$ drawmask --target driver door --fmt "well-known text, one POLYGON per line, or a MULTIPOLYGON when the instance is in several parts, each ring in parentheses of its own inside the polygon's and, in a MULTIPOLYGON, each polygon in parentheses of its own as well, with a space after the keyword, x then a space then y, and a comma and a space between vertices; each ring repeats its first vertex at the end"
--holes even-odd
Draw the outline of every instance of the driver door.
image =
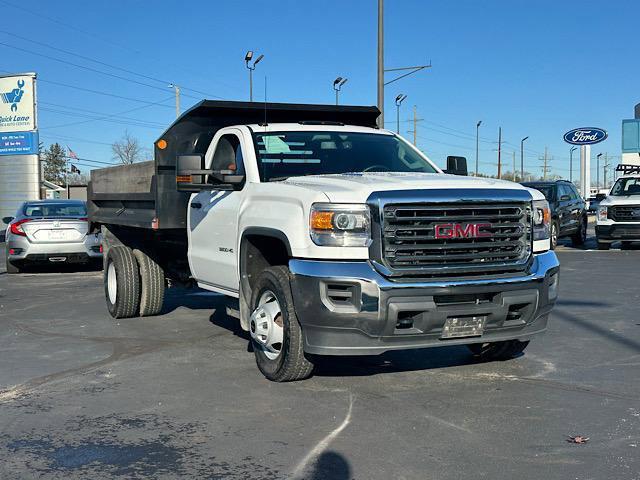
MULTIPOLYGON (((239 190, 215 190, 215 182, 210 190, 202 191, 192 195, 189 202, 188 223, 189 247, 188 254, 189 266, 194 277, 202 287, 237 295, 239 288, 239 281, 236 249, 239 211, 245 192, 245 185, 239 190)), ((205 158, 205 165, 215 170, 235 170, 239 175, 244 172, 242 137, 239 131, 219 136, 212 152, 210 147, 205 158)))

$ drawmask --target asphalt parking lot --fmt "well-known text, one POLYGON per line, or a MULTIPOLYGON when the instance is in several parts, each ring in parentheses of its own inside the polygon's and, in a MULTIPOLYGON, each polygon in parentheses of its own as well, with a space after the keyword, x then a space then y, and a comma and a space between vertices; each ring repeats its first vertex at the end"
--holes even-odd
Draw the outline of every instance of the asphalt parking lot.
POLYGON ((88 270, 7 275, 0 266, 0 478, 179 478, 248 479, 304 478, 313 479, 458 479, 463 478, 640 479, 640 251, 592 251, 592 238, 584 251, 565 244, 557 250, 561 263, 561 295, 547 334, 532 342, 524 356, 507 362, 476 363, 465 348, 456 347, 395 353, 375 358, 345 358, 324 362, 311 380, 286 384, 271 384, 257 371, 247 337, 224 311, 223 297, 196 291, 173 291, 162 316, 118 321, 109 318, 104 302, 101 272, 88 270), (590 437, 586 445, 567 443, 570 434, 590 437))

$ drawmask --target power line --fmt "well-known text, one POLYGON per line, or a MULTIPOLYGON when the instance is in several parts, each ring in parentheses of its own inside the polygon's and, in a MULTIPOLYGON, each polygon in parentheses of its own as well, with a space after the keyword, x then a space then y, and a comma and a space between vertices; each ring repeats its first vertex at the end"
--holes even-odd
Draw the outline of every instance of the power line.
MULTIPOLYGON (((122 76, 100 70, 90 67, 78 64, 44 54, 36 52, 2 42, 0 42, 0 45, 20 51, 45 58, 78 68, 118 79, 157 90, 166 91, 166 88, 161 87, 142 82, 122 76)), ((185 94, 184 96, 198 100, 201 98, 185 94)))
MULTIPOLYGON (((26 8, 22 6, 16 5, 5 0, 0 0, 0 2, 12 8, 18 9, 38 17, 65 27, 68 30, 74 30, 85 35, 96 39, 102 42, 136 54, 148 58, 153 58, 164 62, 167 59, 157 57, 132 48, 127 45, 122 44, 105 39, 95 34, 95 33, 84 30, 75 26, 26 8)), ((213 80, 228 88, 236 88, 234 87, 218 80, 213 80)), ((192 70, 190 71, 203 78, 205 78, 199 72, 192 70)), ((205 77, 210 81, 213 79, 210 77, 205 77)), ((183 66, 182 70, 187 71, 183 66)))
MULTIPOLYGON (((52 50, 57 51, 72 56, 117 70, 164 84, 165 86, 174 82, 171 82, 137 72, 111 64, 83 55, 63 49, 41 42, 36 41, 7 31, 0 30, 0 33, 3 33, 13 38, 15 38, 48 48, 52 50)), ((182 89, 198 93, 206 97, 219 99, 223 98, 180 85, 182 89)))

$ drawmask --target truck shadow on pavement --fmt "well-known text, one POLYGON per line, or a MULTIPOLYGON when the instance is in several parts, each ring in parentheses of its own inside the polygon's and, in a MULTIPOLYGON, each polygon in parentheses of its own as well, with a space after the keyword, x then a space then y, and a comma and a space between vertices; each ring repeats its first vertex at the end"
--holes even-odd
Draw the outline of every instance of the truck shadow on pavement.
POLYGON ((441 347, 387 352, 377 356, 366 356, 314 357, 313 360, 316 366, 314 376, 338 377, 343 376, 368 376, 396 372, 406 372, 422 370, 439 369, 475 364, 479 363, 467 347, 458 345, 458 346, 441 347))

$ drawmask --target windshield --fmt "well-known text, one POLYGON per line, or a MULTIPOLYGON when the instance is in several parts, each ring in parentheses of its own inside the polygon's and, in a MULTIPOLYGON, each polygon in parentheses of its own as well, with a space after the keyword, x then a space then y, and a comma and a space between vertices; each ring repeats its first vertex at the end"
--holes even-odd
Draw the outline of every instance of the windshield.
POLYGON ((533 188, 540 191, 548 201, 554 201, 555 199, 555 195, 554 191, 555 187, 552 185, 542 185, 530 184, 526 184, 524 185, 530 188, 533 188))
POLYGON ((85 217, 87 214, 85 206, 83 203, 55 203, 34 203, 25 205, 23 212, 26 217, 50 218, 67 217, 85 217))
POLYGON ((621 196, 640 195, 640 178, 628 177, 618 179, 611 191, 610 195, 615 196, 621 196))
POLYGON ((336 132, 271 132, 262 134, 258 133, 254 134, 260 178, 264 182, 280 180, 296 176, 368 172, 410 172, 435 173, 437 170, 408 144, 396 136, 370 133, 336 132))

